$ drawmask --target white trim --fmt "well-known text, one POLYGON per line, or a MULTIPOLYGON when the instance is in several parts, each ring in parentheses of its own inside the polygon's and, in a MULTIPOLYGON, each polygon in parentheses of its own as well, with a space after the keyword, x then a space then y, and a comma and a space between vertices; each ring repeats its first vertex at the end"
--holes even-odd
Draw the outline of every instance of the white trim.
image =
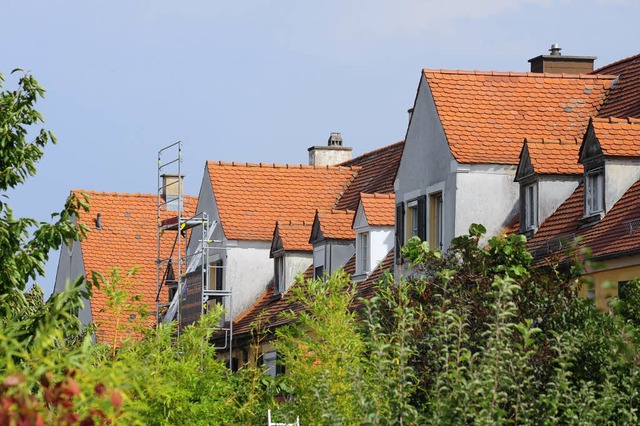
POLYGON ((420 195, 423 195, 422 191, 420 189, 411 191, 408 192, 403 194, 403 202, 406 203, 413 200, 413 199, 417 199, 420 195))

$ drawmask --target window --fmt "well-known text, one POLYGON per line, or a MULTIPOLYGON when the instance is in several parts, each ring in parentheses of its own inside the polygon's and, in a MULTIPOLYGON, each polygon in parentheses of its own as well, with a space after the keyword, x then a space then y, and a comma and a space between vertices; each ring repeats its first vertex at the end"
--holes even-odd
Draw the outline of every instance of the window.
MULTIPOLYGON (((221 260, 213 263, 209 265, 208 290, 216 290, 220 291, 224 290, 223 276, 223 272, 224 268, 221 260)), ((223 300, 222 296, 216 296, 209 299, 215 304, 222 304, 223 300)))
POLYGON ((422 241, 426 240, 426 196, 422 196, 407 203, 407 239, 417 235, 422 241))
POLYGON ((285 291, 285 275, 284 260, 284 256, 274 257, 274 291, 276 295, 285 291))
POLYGON ((363 232, 358 234, 356 244, 357 242, 357 269, 358 273, 365 273, 369 271, 369 232, 363 232))
POLYGON ((523 231, 535 230, 538 225, 538 199, 537 182, 523 186, 522 188, 523 212, 522 210, 523 224, 524 226, 523 231))
POLYGON ((630 280, 625 280, 623 281, 618 281, 618 299, 623 300, 627 299, 626 288, 629 281, 630 280))
POLYGON ((395 234, 395 260, 398 265, 401 261, 401 248, 404 244, 404 203, 400 203, 396 205, 395 221, 396 219, 395 234))
POLYGON ((261 354, 258 360, 258 365, 266 367, 264 370, 264 374, 273 377, 284 374, 285 370, 283 365, 278 365, 277 360, 277 355, 276 351, 272 351, 261 354))
POLYGON ((585 183, 585 215, 589 216, 604 212, 604 167, 599 167, 586 172, 585 183))
POLYGON ((443 249, 443 201, 442 192, 438 192, 429 195, 429 244, 431 248, 438 249, 443 249))
POLYGON ((313 261, 314 271, 314 278, 320 278, 324 276, 325 251, 325 245, 314 247, 313 261))
POLYGON ((323 265, 319 265, 314 268, 314 277, 315 279, 320 278, 324 276, 324 267, 323 265))

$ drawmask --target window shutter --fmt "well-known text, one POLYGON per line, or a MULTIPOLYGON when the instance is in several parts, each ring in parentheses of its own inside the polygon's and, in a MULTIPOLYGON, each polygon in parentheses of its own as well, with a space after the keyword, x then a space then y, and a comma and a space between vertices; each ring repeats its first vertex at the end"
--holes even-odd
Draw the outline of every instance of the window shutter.
POLYGON ((426 195, 422 195, 424 196, 419 197, 417 201, 418 201, 417 207, 418 221, 418 236, 422 241, 426 241, 427 236, 426 233, 426 195))
POLYGON ((396 212, 395 216, 396 220, 395 232, 396 230, 395 239, 395 255, 396 263, 399 264, 401 260, 401 256, 400 251, 404 243, 404 204, 399 202, 396 206, 396 212))

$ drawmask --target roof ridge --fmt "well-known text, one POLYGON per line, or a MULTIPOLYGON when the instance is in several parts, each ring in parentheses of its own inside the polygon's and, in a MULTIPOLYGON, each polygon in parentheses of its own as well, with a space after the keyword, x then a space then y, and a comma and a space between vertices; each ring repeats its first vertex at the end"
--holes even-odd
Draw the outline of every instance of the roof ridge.
POLYGON ((616 61, 603 66, 591 72, 594 74, 599 74, 600 70, 618 65, 622 63, 631 61, 635 59, 640 59, 640 54, 636 54, 625 58, 620 59, 616 61))
POLYGON ((343 165, 341 164, 347 163, 360 159, 368 157, 372 155, 377 154, 382 151, 386 150, 401 144, 404 144, 405 140, 400 140, 400 141, 375 149, 371 151, 366 152, 356 157, 338 164, 339 165, 343 165))
POLYGON ((577 137, 569 138, 570 137, 564 138, 547 138, 541 137, 543 138, 525 138, 526 144, 534 144, 557 145, 577 145, 581 144, 581 140, 577 137))
POLYGON ((361 192, 360 194, 361 198, 367 198, 386 199, 395 199, 395 194, 393 193, 371 193, 361 192))
POLYGON ((600 123, 633 124, 640 124, 640 118, 630 117, 625 118, 615 117, 593 117, 592 120, 594 122, 600 123))
POLYGON ((207 160, 207 166, 234 167, 253 168, 276 169, 303 169, 326 170, 339 170, 356 171, 362 168, 359 166, 330 165, 320 166, 300 164, 288 164, 266 163, 232 162, 216 161, 207 160))
POLYGON ((583 73, 579 74, 563 73, 545 73, 527 72, 505 71, 493 71, 471 70, 461 70, 435 69, 423 68, 423 73, 462 75, 500 76, 501 77, 523 77, 546 78, 579 79, 603 79, 607 80, 617 78, 617 75, 599 74, 589 74, 583 73))

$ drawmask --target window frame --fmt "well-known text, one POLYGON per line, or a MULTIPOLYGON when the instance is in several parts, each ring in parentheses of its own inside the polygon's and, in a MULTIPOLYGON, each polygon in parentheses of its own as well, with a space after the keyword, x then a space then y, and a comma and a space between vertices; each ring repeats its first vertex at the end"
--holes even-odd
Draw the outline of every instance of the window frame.
POLYGON ((286 281, 285 260, 284 255, 274 257, 274 294, 280 294, 285 292, 286 288, 286 281))
POLYGON ((605 170, 603 165, 599 164, 586 170, 584 180, 585 184, 584 191, 585 196, 584 201, 584 210, 585 218, 605 213, 605 170))
POLYGON ((362 273, 366 273, 370 272, 370 257, 371 259, 370 250, 370 233, 371 232, 367 231, 357 233, 356 244, 356 261, 357 267, 356 269, 358 274, 362 273))
POLYGON ((431 248, 442 250, 444 241, 444 197, 443 191, 437 191, 429 194, 429 207, 428 230, 427 240, 431 248))
POLYGON ((521 185, 522 212, 521 216, 523 225, 521 229, 525 232, 534 231, 538 228, 539 212, 538 214, 539 206, 539 197, 538 182, 534 181, 521 185))

